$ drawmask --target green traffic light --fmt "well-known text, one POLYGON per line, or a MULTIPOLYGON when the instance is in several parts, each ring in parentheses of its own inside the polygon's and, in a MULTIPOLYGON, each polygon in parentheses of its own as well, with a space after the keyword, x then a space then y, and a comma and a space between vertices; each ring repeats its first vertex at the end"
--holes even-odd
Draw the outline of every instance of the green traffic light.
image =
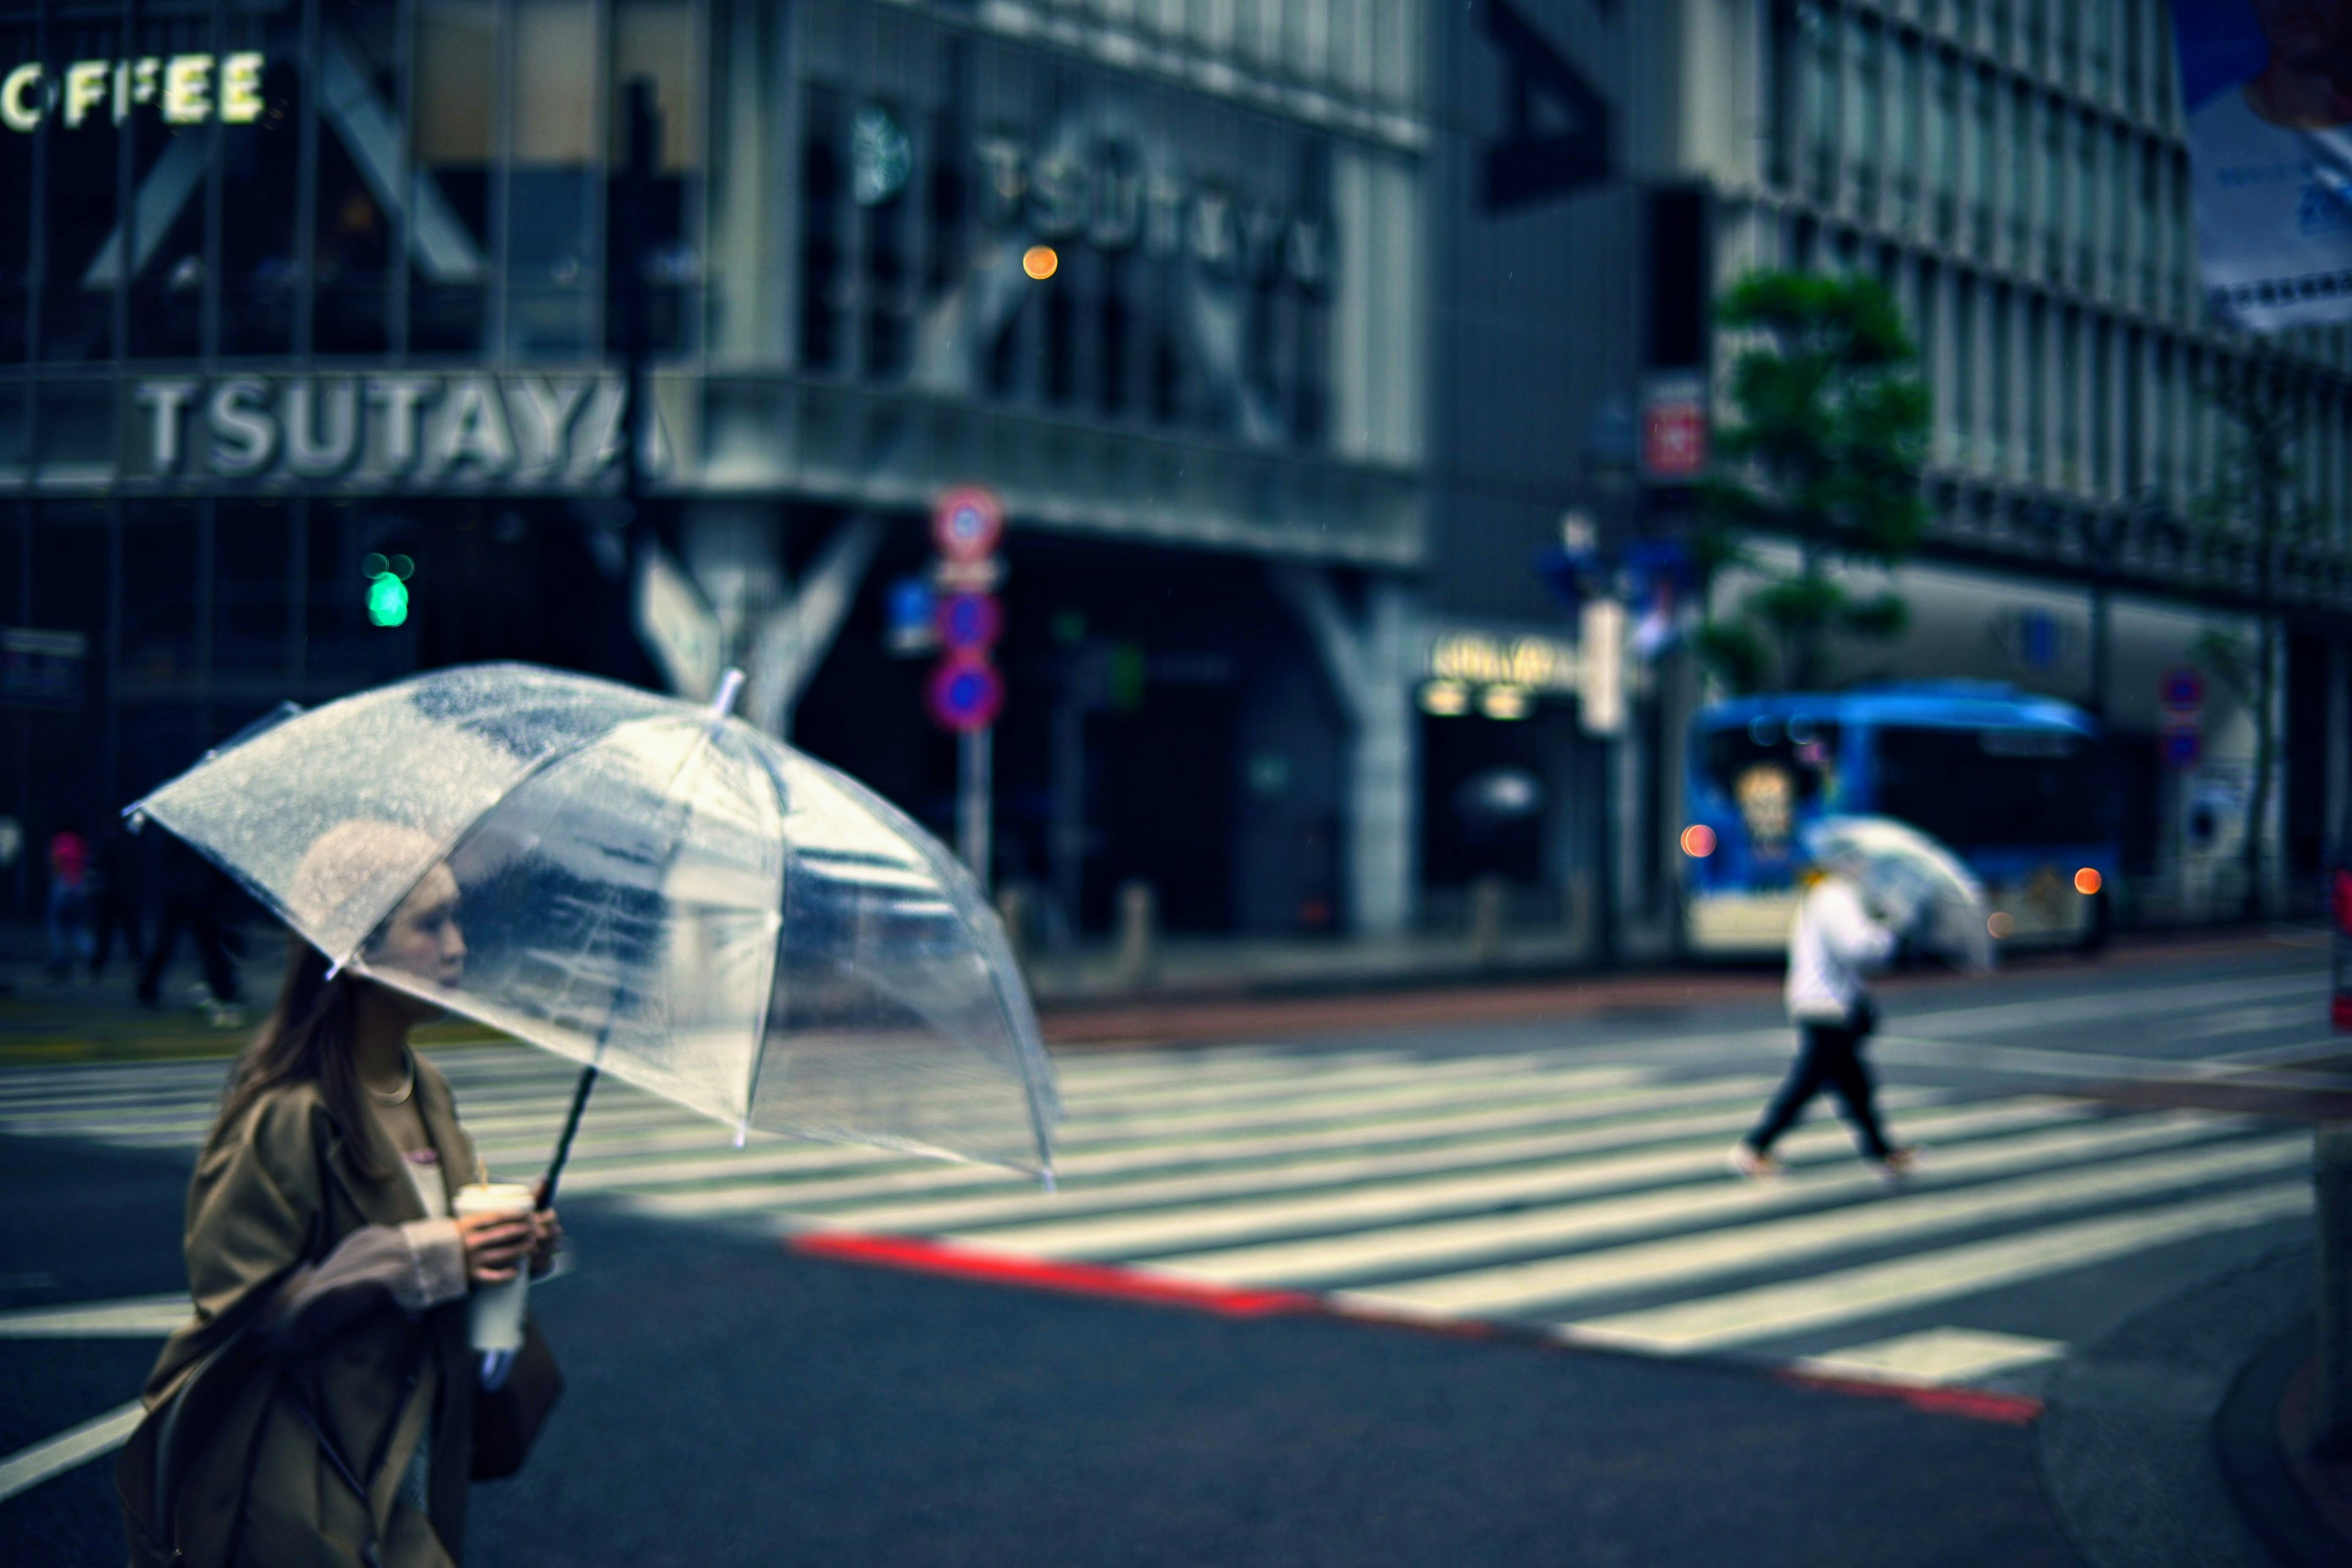
POLYGON ((406 585, 396 576, 387 573, 373 577, 369 585, 366 600, 367 612, 372 624, 380 627, 394 627, 404 624, 408 615, 409 595, 406 585))

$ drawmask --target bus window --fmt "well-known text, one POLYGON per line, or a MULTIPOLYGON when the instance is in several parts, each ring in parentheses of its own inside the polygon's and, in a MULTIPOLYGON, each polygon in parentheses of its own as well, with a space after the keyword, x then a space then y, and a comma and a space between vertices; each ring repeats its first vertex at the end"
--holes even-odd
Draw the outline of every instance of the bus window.
POLYGON ((1838 763, 1842 728, 1834 721, 1764 715, 1744 725, 1711 730, 1703 740, 1702 764, 1707 782, 1737 808, 1754 851, 1769 859, 1785 854, 1799 812, 1822 805, 1834 809, 1839 797, 1838 763))
POLYGON ((1909 822, 1955 847, 2028 847, 2094 845, 2110 837, 2109 782, 2104 750, 2095 740, 2062 731, 2017 729, 1981 730, 1889 726, 1876 731, 1874 776, 1877 811, 1909 822))

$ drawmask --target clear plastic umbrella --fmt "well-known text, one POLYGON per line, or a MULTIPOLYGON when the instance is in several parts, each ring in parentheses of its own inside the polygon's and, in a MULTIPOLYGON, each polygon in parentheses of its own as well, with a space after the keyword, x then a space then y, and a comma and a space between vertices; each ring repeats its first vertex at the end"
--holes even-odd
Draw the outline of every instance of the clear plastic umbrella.
POLYGON ((440 670, 259 725, 132 806, 215 860, 334 963, 587 1065, 557 1167, 597 1070, 724 1121, 741 1137, 752 1129, 997 1163, 1049 1176, 1058 1100, 1032 1006, 996 917, 969 873, 927 832, 851 778, 712 710, 577 675, 516 664, 440 670), (446 921, 434 942, 388 941, 394 913, 406 909, 406 926, 446 921))
POLYGON ((1982 884, 1955 853, 1938 840, 1909 824, 1890 816, 1855 815, 1827 817, 1806 829, 1804 846, 1814 861, 1851 875, 1890 922, 1920 946, 1972 973, 1988 972, 1993 967, 1989 904, 1982 884))

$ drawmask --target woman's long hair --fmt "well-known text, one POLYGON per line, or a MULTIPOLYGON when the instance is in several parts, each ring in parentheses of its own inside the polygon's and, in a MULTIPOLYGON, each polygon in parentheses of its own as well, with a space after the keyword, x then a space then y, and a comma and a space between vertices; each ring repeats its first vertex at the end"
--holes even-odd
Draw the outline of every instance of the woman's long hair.
POLYGON ((289 963, 276 1004, 239 1058, 225 1094, 219 1124, 226 1126, 260 1096, 281 1085, 314 1080, 329 1110, 344 1135, 346 1151, 362 1176, 373 1180, 383 1173, 379 1143, 353 1058, 356 1004, 362 980, 346 973, 329 977, 327 958, 301 936, 289 933, 289 963))

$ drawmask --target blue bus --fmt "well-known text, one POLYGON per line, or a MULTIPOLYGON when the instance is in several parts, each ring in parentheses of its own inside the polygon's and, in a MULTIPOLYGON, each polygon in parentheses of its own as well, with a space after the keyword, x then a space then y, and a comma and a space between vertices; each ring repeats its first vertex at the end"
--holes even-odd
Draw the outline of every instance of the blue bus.
POLYGON ((1995 683, 1951 681, 1866 686, 1838 693, 1773 694, 1714 703, 1695 715, 1686 751, 1684 931, 1687 950, 1697 956, 1747 956, 1782 952, 1793 913, 1803 825, 1826 814, 1871 812, 1908 821, 1958 851, 1984 882, 1993 905, 1992 931, 2006 945, 2096 945, 2107 932, 2106 891, 2118 872, 2119 843, 2107 752, 2095 720, 2075 707, 1995 683))

